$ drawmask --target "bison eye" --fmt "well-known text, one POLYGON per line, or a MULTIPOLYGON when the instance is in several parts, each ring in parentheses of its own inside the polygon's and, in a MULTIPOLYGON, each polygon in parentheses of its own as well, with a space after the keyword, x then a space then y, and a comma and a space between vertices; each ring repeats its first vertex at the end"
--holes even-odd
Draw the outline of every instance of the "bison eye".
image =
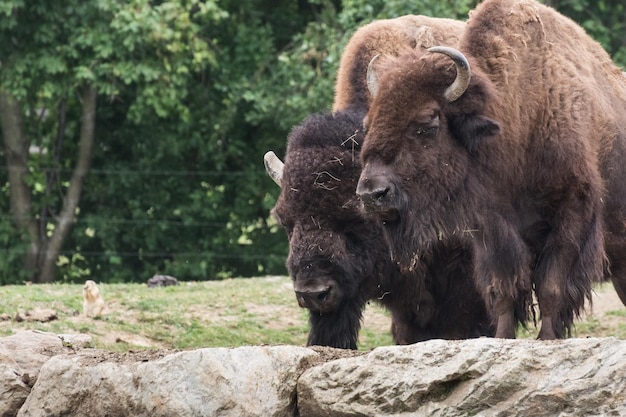
POLYGON ((413 139, 418 139, 431 137, 435 136, 438 130, 439 126, 430 124, 428 125, 417 124, 409 127, 405 134, 408 138, 413 139))
POLYGON ((422 139, 436 136, 439 128, 439 115, 435 112, 430 111, 425 114, 418 115, 417 118, 410 122, 405 132, 406 137, 410 139, 422 139))

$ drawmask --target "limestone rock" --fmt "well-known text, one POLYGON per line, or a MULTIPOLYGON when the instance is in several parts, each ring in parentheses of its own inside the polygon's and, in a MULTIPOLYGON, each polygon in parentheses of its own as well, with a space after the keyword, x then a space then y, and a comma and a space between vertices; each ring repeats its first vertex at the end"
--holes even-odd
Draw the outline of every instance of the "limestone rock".
POLYGON ((295 416, 296 401, 295 396, 297 380, 305 363, 314 359, 317 354, 311 349, 289 346, 253 347, 200 349, 169 354, 159 359, 142 362, 140 358, 127 355, 125 362, 111 353, 109 360, 101 355, 85 350, 71 356, 65 355, 52 358, 42 367, 38 381, 19 413, 18 417, 29 417, 70 415, 155 417, 162 416, 295 416))
POLYGON ((463 341, 434 340, 407 346, 380 347, 368 353, 316 347, 274 346, 199 349, 190 351, 153 350, 119 353, 84 348, 91 343, 86 337, 35 332, 23 332, 0 340, 0 417, 79 416, 253 416, 315 417, 384 416, 559 416, 626 416, 626 341, 613 338, 591 339, 580 338, 549 342, 530 340, 479 339, 463 341))
POLYGON ((377 348, 365 356, 332 361, 307 370, 299 380, 297 391, 300 417, 315 416, 447 416, 589 416, 626 415, 626 342, 612 338, 600 339, 572 339, 550 342, 530 340, 508 340, 484 338, 464 341, 450 341, 434 340, 413 345, 377 348))
POLYGON ((27 397, 30 391, 29 383, 30 379, 29 375, 22 372, 21 368, 16 364, 14 360, 0 351, 0 416, 4 417, 15 416, 27 397))
MULTIPOLYGON (((41 366, 54 355, 70 353, 72 349, 64 346, 61 338, 54 334, 36 331, 22 331, 11 336, 0 338, 0 416, 15 416, 21 406, 25 401, 37 379, 41 366)), ((82 336, 83 341, 89 336, 82 336)))

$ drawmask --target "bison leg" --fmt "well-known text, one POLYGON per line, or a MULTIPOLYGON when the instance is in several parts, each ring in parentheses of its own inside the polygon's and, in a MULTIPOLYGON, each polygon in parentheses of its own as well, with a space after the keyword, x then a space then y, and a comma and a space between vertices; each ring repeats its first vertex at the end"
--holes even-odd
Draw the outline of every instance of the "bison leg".
POLYGON ((610 277, 617 294, 624 305, 626 305, 626 244, 613 244, 606 248, 609 259, 610 271, 610 277))
POLYGON ((582 313, 586 300, 591 300, 592 283, 601 281, 603 277, 605 256, 603 230, 599 215, 600 211, 599 204, 595 206, 588 190, 587 199, 582 191, 578 193, 572 192, 572 197, 561 202, 560 208, 555 215, 552 229, 539 256, 533 279, 536 290, 541 318, 541 329, 537 338, 542 339, 562 338, 570 334, 574 319, 582 313))
POLYGON ((510 298, 502 300, 499 306, 496 304, 496 310, 500 309, 504 310, 497 316, 496 332, 495 337, 498 338, 511 338, 511 339, 516 337, 515 327, 514 310, 514 301, 510 298))
POLYGON ((495 338, 516 338, 516 322, 526 323, 529 317, 529 310, 531 295, 529 264, 530 255, 528 249, 522 239, 512 226, 502 219, 493 219, 492 223, 485 229, 484 233, 474 237, 473 241, 474 261, 474 275, 476 287, 484 300, 496 329, 495 338))
POLYGON ((548 279, 538 282, 536 287, 537 295, 541 317, 541 327, 538 335, 538 339, 545 340, 550 340, 564 337, 564 327, 562 322, 559 318, 559 313, 561 309, 561 301, 563 297, 563 293, 561 289, 557 278, 558 274, 548 274, 548 279))
POLYGON ((622 303, 626 306, 626 276, 625 271, 620 271, 623 272, 619 275, 612 275, 611 279, 614 287, 622 303))
POLYGON ((407 345, 427 340, 438 337, 428 325, 432 325, 435 307, 433 297, 428 291, 424 290, 421 295, 421 299, 417 299, 405 300, 397 305, 391 305, 389 308, 392 314, 392 323, 391 330, 394 341, 397 345, 407 345))
POLYGON ((394 315, 392 319, 391 331, 394 341, 398 345, 406 345, 415 343, 433 338, 433 336, 427 332, 422 330, 419 326, 414 325, 413 322, 404 318, 400 318, 394 315))

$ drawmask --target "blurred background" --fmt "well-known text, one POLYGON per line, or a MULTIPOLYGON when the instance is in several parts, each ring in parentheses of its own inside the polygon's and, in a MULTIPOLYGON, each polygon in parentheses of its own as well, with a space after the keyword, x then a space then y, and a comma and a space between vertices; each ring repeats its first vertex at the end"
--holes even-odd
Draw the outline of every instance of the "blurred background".
MULTIPOLYGON (((206 0, 149 1, 145 0, 3 0, 0 4, 0 176, 0 285, 28 282, 144 282, 154 274, 168 274, 182 280, 210 280, 286 273, 287 238, 269 215, 280 190, 265 174, 262 157, 270 148, 282 157, 288 131, 311 113, 331 110, 336 72, 343 47, 357 28, 376 19, 412 14, 465 19, 477 1, 409 0, 206 0)), ((612 56, 617 64, 626 69, 626 8, 622 0, 554 0, 545 2, 582 25, 612 56)))

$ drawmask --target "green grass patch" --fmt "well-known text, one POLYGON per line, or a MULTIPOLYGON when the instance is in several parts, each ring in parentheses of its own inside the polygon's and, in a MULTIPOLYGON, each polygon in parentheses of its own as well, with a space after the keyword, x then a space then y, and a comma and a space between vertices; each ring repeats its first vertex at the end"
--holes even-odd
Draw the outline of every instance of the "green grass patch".
MULTIPOLYGON (((171 349, 190 349, 206 347, 233 347, 247 345, 274 345, 278 344, 305 345, 308 332, 308 312, 297 305, 289 277, 262 277, 202 282, 183 282, 178 286, 162 288, 149 288, 144 284, 100 284, 99 289, 107 305, 104 315, 94 318, 84 317, 82 313, 82 285, 59 284, 0 287, 0 337, 25 329, 32 329, 57 333, 82 333, 92 336, 94 347, 115 351, 164 348, 171 349), (15 320, 15 315, 38 308, 55 309, 58 319, 44 323, 15 320)), ((609 310, 597 312, 602 303, 594 301, 594 314, 576 323, 574 333, 575 337, 596 337, 613 336, 626 339, 626 310, 619 303, 609 310)), ((374 303, 369 303, 364 316, 364 323, 359 336, 359 349, 366 350, 392 343, 389 314, 374 303)), ((538 330, 532 324, 528 330, 520 329, 517 335, 521 338, 535 338, 538 330)), ((610 293, 613 287, 604 285, 598 291, 600 295, 610 293)))
MULTIPOLYGON (((56 284, 0 287, 0 315, 5 317, 0 323, 0 336, 10 335, 20 330, 29 329, 58 333, 84 333, 92 336, 95 347, 115 351, 164 348, 173 349, 189 349, 205 347, 231 347, 247 345, 271 345, 280 344, 305 345, 308 332, 308 312, 298 307, 294 296, 291 281, 288 277, 264 277, 203 282, 183 282, 177 286, 161 288, 149 288, 143 284, 99 284, 99 289, 107 305, 103 315, 94 319, 82 315, 82 285, 56 284), (16 314, 43 308, 56 310, 58 319, 48 322, 16 322, 16 314)), ((377 335, 378 329, 364 330, 362 340, 362 349, 370 349, 391 339, 388 328, 384 328, 387 335, 377 335)), ((385 313, 381 309, 377 314, 385 320, 385 313)))

